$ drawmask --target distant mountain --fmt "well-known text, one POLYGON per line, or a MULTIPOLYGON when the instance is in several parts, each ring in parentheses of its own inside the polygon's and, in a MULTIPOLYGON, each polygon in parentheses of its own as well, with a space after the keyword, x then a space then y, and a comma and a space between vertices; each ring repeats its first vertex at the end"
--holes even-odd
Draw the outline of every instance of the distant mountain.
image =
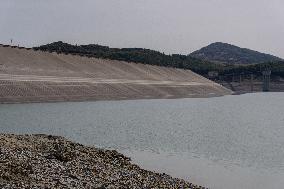
POLYGON ((239 64, 252 64, 269 62, 276 61, 281 61, 282 59, 272 55, 262 53, 248 49, 244 48, 240 48, 240 47, 225 43, 217 42, 213 43, 208 46, 201 49, 190 54, 193 57, 204 60, 214 62, 220 63, 239 64))

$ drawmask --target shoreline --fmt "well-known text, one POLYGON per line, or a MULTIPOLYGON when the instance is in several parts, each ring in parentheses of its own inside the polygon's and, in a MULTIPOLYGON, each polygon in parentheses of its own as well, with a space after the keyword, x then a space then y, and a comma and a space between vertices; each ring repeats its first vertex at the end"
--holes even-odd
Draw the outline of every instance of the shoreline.
POLYGON ((17 188, 108 188, 185 188, 204 189, 206 188, 193 184, 182 179, 173 178, 163 173, 157 173, 145 170, 134 164, 132 164, 129 158, 113 150, 105 150, 94 147, 89 147, 69 141, 62 137, 47 135, 26 135, 0 134, 0 146, 1 151, 0 162, 0 187, 8 189, 17 188))
POLYGON ((138 98, 132 97, 134 98, 113 98, 107 99, 101 98, 103 99, 98 99, 91 97, 90 98, 84 97, 77 99, 71 97, 71 99, 54 99, 34 100, 22 100, 24 99, 18 100, 14 98, 10 98, 13 100, 9 100, 3 101, 0 97, 0 105, 11 104, 29 104, 48 103, 56 103, 75 102, 101 102, 118 101, 122 101, 141 100, 158 100, 177 99, 186 99, 193 98, 198 99, 198 98, 202 99, 211 98, 215 98, 232 95, 243 95, 241 94, 229 94, 227 95, 215 95, 209 96, 211 95, 203 96, 199 95, 187 96, 175 96, 169 97, 171 96, 165 97, 151 97, 147 96, 138 98))

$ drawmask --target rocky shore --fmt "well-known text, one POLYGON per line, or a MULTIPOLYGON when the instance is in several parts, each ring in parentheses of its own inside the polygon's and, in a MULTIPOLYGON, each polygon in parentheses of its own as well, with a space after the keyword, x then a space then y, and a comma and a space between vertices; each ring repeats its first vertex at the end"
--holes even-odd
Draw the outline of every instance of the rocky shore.
POLYGON ((144 170, 133 164, 131 164, 130 159, 115 151, 99 149, 94 147, 89 147, 69 141, 62 137, 42 135, 22 135, 0 134, 0 188, 6 189, 23 188, 86 188, 98 188, 102 189, 115 188, 169 188, 195 188, 203 189, 203 187, 192 184, 181 179, 177 179, 165 174, 156 173, 144 170))

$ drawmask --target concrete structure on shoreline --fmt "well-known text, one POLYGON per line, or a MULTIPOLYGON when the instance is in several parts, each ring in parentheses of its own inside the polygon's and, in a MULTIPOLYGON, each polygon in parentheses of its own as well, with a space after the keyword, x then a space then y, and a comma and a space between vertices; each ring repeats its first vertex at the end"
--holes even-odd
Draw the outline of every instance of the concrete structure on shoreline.
POLYGON ((170 98, 209 97, 228 95, 233 93, 224 87, 188 70, 145 65, 137 63, 129 63, 121 61, 109 60, 84 57, 73 55, 60 54, 36 51, 20 47, 13 47, 0 45, 0 103, 48 102, 67 101, 108 100, 141 99, 170 98))

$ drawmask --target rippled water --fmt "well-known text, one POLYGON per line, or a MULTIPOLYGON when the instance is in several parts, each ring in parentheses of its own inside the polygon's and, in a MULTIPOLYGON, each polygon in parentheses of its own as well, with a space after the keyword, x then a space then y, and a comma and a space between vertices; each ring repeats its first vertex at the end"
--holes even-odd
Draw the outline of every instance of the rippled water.
POLYGON ((284 93, 259 93, 236 96, 228 96, 216 98, 204 99, 151 100, 118 101, 34 104, 0 105, 0 132, 11 133, 42 133, 60 135, 84 144, 116 149, 132 157, 133 161, 145 168, 169 173, 175 176, 186 178, 212 188, 271 188, 280 189, 284 184, 284 93))

